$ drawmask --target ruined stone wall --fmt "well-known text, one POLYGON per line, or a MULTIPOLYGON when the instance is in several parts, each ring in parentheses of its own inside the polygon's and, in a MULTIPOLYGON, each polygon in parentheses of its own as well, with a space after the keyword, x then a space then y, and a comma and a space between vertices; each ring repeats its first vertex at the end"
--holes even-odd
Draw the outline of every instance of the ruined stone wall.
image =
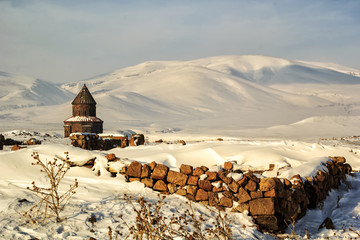
POLYGON ((294 176, 290 179, 278 178, 259 178, 251 172, 244 173, 242 179, 234 179, 230 173, 238 173, 242 171, 233 171, 233 165, 230 161, 225 163, 222 170, 216 171, 211 171, 205 166, 194 168, 188 165, 181 165, 179 172, 170 170, 167 166, 153 162, 149 164, 142 164, 136 161, 131 163, 128 167, 125 167, 119 172, 124 175, 129 182, 136 181, 140 181, 154 190, 166 194, 178 194, 191 200, 222 209, 230 208, 235 212, 243 212, 247 211, 254 219, 256 224, 263 230, 273 232, 279 231, 286 228, 285 222, 289 223, 300 218, 305 215, 307 209, 311 208, 315 208, 318 204, 323 202, 330 190, 339 186, 342 180, 346 182, 346 174, 351 173, 351 166, 345 162, 345 158, 341 157, 331 157, 324 165, 328 171, 323 171, 319 170, 314 178, 306 177, 294 176))

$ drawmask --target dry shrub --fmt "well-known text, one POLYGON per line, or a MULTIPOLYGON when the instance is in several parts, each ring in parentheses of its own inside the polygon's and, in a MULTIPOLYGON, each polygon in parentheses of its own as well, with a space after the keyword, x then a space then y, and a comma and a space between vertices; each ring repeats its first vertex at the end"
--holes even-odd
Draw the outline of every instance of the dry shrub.
POLYGON ((66 156, 65 160, 60 160, 55 158, 51 161, 45 161, 40 160, 39 155, 36 151, 31 155, 35 162, 31 165, 38 165, 42 168, 39 172, 45 173, 49 181, 49 187, 38 187, 33 180, 32 186, 26 188, 29 190, 37 197, 39 198, 39 201, 27 211, 22 215, 29 217, 34 223, 41 220, 45 223, 46 219, 52 216, 55 216, 58 223, 65 219, 60 217, 60 213, 64 208, 69 201, 73 194, 75 194, 75 189, 79 186, 76 178, 73 186, 72 184, 66 192, 62 193, 59 192, 59 187, 65 175, 70 168, 70 163, 67 151, 65 154, 66 156))
POLYGON ((135 204, 132 198, 125 195, 124 196, 128 203, 132 205, 133 209, 136 214, 135 225, 129 225, 122 215, 119 216, 127 226, 129 233, 126 237, 126 239, 133 239, 140 240, 145 239, 149 240, 168 239, 173 239, 176 237, 180 237, 186 239, 198 239, 202 240, 209 239, 221 239, 228 240, 233 239, 230 225, 231 221, 227 219, 227 214, 222 214, 219 210, 216 216, 212 227, 208 227, 202 215, 196 216, 195 212, 190 202, 187 202, 189 208, 184 211, 184 213, 179 216, 172 215, 171 217, 164 216, 161 212, 161 208, 166 204, 165 200, 165 196, 158 195, 159 199, 156 203, 150 203, 143 198, 144 197, 137 199, 135 204))

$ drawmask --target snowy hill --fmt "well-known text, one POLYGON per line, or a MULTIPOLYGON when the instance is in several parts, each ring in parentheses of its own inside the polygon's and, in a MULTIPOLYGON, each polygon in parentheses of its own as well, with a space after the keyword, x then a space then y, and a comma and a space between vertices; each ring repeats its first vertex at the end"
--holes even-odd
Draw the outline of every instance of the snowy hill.
MULTIPOLYGON (((58 105, 23 109, 21 114, 3 110, 2 115, 19 120, 25 117, 28 122, 48 122, 61 129, 63 120, 71 115, 71 100, 85 82, 98 104, 98 116, 105 121, 104 129, 109 131, 133 128, 152 133, 169 129, 183 130, 184 133, 237 134, 247 133, 246 128, 266 129, 275 126, 292 124, 312 117, 345 116, 352 118, 360 115, 360 99, 357 94, 360 89, 360 71, 328 63, 315 63, 282 59, 262 56, 221 56, 188 61, 150 61, 134 66, 117 70, 112 73, 84 81, 65 84, 59 88, 49 84, 46 88, 43 81, 33 80, 23 92, 16 94, 18 100, 12 105, 19 106, 38 106, 58 103, 58 105), (45 87, 34 88, 35 83, 45 87), (40 89, 34 95, 34 89, 40 89)), ((0 100, 0 109, 4 110, 10 105, 7 101, 0 100)), ((12 82, 19 83, 21 78, 13 78, 12 82)), ((6 87, 11 82, 4 82, 6 87)))
POLYGON ((69 101, 74 95, 60 88, 54 84, 43 80, 31 78, 26 76, 19 75, 2 72, 0 72, 0 110, 14 109, 48 105, 57 105, 69 101))

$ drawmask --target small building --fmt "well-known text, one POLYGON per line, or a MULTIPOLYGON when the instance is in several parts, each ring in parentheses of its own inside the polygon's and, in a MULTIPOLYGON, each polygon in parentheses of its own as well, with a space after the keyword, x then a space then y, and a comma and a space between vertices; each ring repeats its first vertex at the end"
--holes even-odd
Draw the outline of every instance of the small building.
POLYGON ((69 137, 71 133, 83 132, 86 133, 94 133, 98 134, 103 132, 103 121, 96 116, 96 103, 94 99, 85 84, 84 85, 81 90, 75 98, 72 103, 72 117, 71 117, 64 121, 64 137, 69 137))

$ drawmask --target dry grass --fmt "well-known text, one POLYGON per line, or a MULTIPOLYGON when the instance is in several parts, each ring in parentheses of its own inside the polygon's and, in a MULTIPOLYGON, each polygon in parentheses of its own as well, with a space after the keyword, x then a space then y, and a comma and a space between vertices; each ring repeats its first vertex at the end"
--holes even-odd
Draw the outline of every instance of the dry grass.
POLYGON ((29 217, 34 223, 40 221, 41 219, 44 224, 48 218, 52 216, 56 216, 56 221, 59 222, 65 220, 59 216, 61 212, 69 201, 71 197, 75 192, 74 190, 78 187, 78 183, 76 179, 75 180, 74 185, 70 185, 69 189, 65 193, 60 193, 59 187, 65 175, 70 168, 70 164, 69 160, 68 153, 65 153, 66 157, 65 160, 60 160, 55 158, 51 161, 43 162, 40 158, 38 153, 34 152, 31 156, 36 161, 31 165, 37 165, 41 167, 40 172, 45 173, 49 181, 49 187, 39 187, 33 181, 31 187, 27 187, 35 196, 39 198, 39 201, 34 204, 30 209, 22 215, 29 217))

